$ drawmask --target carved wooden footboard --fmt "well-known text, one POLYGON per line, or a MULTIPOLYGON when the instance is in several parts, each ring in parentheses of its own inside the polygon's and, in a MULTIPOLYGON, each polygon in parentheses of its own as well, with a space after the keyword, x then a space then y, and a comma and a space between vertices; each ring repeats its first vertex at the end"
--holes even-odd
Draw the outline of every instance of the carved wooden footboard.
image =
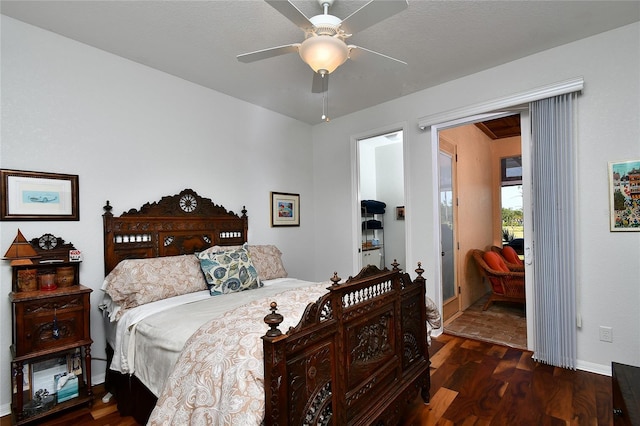
POLYGON ((271 328, 264 337, 265 396, 266 400, 265 425, 333 424, 339 425, 397 424, 407 403, 414 400, 420 390, 424 401, 428 402, 430 381, 427 339, 424 272, 418 263, 417 278, 413 281, 398 269, 380 271, 376 266, 369 266, 341 285, 336 273, 328 294, 308 306, 299 324, 284 334, 277 328, 283 318, 277 312, 277 304, 272 303, 271 312, 264 320, 271 328))

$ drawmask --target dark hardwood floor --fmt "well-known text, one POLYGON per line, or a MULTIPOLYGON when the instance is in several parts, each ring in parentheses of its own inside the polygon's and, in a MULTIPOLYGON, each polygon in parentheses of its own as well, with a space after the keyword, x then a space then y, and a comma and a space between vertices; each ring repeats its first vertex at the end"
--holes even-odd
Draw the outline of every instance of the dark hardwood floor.
MULTIPOLYGON (((503 425, 507 426, 570 425, 612 425, 611 377, 580 371, 573 371, 536 363, 532 359, 529 351, 444 334, 431 341, 431 403, 425 407, 419 398, 407 409, 403 426, 444 425, 503 425)), ((105 392, 100 385, 95 388, 96 400, 92 407, 74 410, 40 424, 48 426, 74 425, 97 426, 138 426, 132 417, 120 417, 117 411, 114 398, 106 405, 100 400, 105 392)), ((0 426, 10 426, 10 420, 8 416, 0 418, 0 426)))
POLYGON ((574 371, 541 364, 531 360, 532 353, 519 349, 444 334, 431 342, 431 403, 426 407, 417 400, 407 412, 405 426, 437 425, 612 425, 612 394, 610 377, 582 371, 574 371))

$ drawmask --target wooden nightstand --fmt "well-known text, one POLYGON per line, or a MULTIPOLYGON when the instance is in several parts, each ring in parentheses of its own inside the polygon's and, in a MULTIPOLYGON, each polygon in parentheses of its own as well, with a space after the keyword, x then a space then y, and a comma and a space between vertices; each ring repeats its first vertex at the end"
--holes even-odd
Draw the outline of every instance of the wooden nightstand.
POLYGON ((12 266, 13 286, 9 298, 12 305, 12 343, 11 347, 12 361, 12 422, 18 425, 31 422, 80 404, 91 404, 93 398, 91 387, 90 295, 93 290, 79 284, 79 262, 69 262, 68 254, 72 244, 65 244, 62 239, 51 236, 59 244, 45 247, 34 247, 41 257, 32 264, 12 266), (73 367, 78 373, 77 377, 73 372, 57 383, 53 380, 55 375, 70 371, 73 367), (36 397, 36 392, 43 388, 51 391, 52 396, 36 397), (70 387, 61 389, 57 387, 62 381, 69 382, 70 387), (40 290, 32 284, 35 280, 41 288, 55 288, 52 290, 40 290), (75 366, 65 364, 64 360, 75 362, 75 366), (43 367, 36 376, 35 366, 43 367), (59 285, 56 289, 54 284, 47 284, 52 280, 59 285), (25 382, 29 384, 28 391, 24 386, 25 382), (48 371, 56 371, 49 375, 48 371), (75 389, 77 382, 77 397, 75 389))
MULTIPOLYGON (((89 320, 91 289, 79 285, 50 291, 12 292, 9 296, 12 304, 13 318, 12 370, 15 381, 16 391, 13 395, 12 412, 15 424, 23 424, 80 404, 91 403, 92 399, 91 384, 91 344, 89 320), (24 411, 25 400, 31 401, 31 395, 24 395, 23 385, 24 375, 23 367, 26 362, 31 363, 73 352, 78 347, 84 351, 84 375, 86 383, 79 377, 79 396, 70 400, 56 404, 48 410, 31 414, 24 411), (57 328, 59 337, 55 338, 54 328, 57 328), (58 326, 54 326, 54 318, 58 326)), ((33 388, 34 384, 31 380, 29 385, 33 388)))

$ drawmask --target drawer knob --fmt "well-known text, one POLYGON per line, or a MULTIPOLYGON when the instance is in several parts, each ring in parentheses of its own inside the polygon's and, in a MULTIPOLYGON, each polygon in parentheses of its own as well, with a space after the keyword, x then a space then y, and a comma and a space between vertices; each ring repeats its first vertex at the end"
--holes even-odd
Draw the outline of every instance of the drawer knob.
POLYGON ((621 417, 623 414, 623 410, 619 408, 615 408, 614 407, 613 412, 614 417, 621 417))

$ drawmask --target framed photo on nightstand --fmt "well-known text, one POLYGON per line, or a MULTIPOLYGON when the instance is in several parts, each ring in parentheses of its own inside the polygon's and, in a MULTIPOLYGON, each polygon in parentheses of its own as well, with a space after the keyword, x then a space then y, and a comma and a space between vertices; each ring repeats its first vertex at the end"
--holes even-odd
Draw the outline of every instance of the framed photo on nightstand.
POLYGON ((65 355, 65 356, 56 357, 33 363, 31 370, 31 382, 32 396, 39 390, 45 390, 51 395, 56 393, 54 380, 56 375, 69 372, 69 357, 65 355))

